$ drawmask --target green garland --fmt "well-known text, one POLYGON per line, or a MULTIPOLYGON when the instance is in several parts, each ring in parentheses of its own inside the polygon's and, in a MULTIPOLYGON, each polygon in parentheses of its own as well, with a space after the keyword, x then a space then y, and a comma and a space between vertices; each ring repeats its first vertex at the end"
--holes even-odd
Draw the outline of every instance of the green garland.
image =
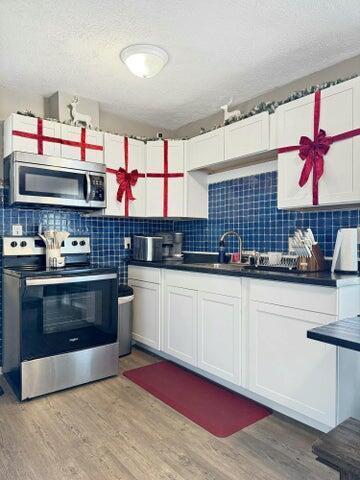
MULTIPOLYGON (((314 93, 316 91, 325 89, 352 79, 358 77, 358 74, 354 74, 348 77, 338 79, 333 81, 329 81, 296 91, 284 99, 282 100, 267 102, 261 102, 251 109, 249 112, 241 114, 242 115, 232 117, 228 119, 221 125, 216 126, 208 131, 212 131, 213 130, 247 118, 260 113, 265 112, 269 112, 269 114, 273 114, 279 106, 290 102, 314 93)), ((206 129, 202 129, 200 133, 206 133, 206 129)))
MULTIPOLYGON (((267 102, 261 102, 251 109, 249 112, 234 116, 228 119, 220 125, 217 125, 210 129, 201 128, 199 133, 203 134, 208 132, 250 117, 263 112, 269 112, 269 114, 273 114, 279 106, 290 102, 314 93, 316 91, 325 89, 352 79, 358 77, 358 74, 354 74, 348 77, 342 78, 333 81, 329 81, 306 88, 294 92, 283 100, 267 102)), ((146 142, 162 139, 161 135, 154 137, 142 137, 124 134, 130 138, 140 140, 146 142)), ((24 112, 18 111, 17 113, 25 116, 36 117, 34 113, 29 110, 22 111, 24 112)), ((186 140, 193 137, 188 136, 181 139, 182 140, 186 140)), ((72 124, 69 120, 66 122, 60 122, 58 123, 72 124)), ((56 119, 46 119, 48 120, 57 121, 56 119)), ((97 127, 94 129, 100 131, 97 127)), ((108 134, 113 132, 104 132, 108 134)), ((178 138, 173 140, 179 140, 178 138)))

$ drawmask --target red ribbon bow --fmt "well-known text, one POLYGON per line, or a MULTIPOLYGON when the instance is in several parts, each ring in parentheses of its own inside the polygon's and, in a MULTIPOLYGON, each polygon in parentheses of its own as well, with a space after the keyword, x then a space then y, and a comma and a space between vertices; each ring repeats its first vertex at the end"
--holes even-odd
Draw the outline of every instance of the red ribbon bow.
POLYGON ((299 145, 278 148, 278 154, 299 150, 299 157, 305 161, 299 180, 299 186, 303 187, 308 181, 311 171, 313 172, 313 180, 312 187, 313 205, 319 205, 319 181, 324 172, 324 157, 328 152, 332 143, 339 141, 348 139, 360 135, 360 128, 348 131, 332 136, 327 136, 323 129, 319 129, 320 117, 321 95, 321 91, 317 90, 314 96, 314 115, 313 122, 314 141, 305 135, 300 138, 299 145))
POLYGON ((314 204, 318 204, 318 184, 320 179, 324 172, 324 155, 326 155, 332 142, 332 138, 326 136, 326 132, 321 129, 314 135, 314 140, 311 140, 308 136, 303 136, 300 138, 299 155, 301 159, 305 161, 304 167, 303 167, 299 181, 299 186, 302 187, 306 184, 309 178, 311 171, 313 171, 313 196, 314 204))
POLYGON ((132 170, 131 172, 127 172, 124 168, 120 167, 116 173, 116 178, 119 185, 117 192, 117 199, 120 203, 124 195, 126 199, 131 201, 135 199, 132 192, 132 187, 136 185, 139 177, 139 173, 138 170, 132 170))

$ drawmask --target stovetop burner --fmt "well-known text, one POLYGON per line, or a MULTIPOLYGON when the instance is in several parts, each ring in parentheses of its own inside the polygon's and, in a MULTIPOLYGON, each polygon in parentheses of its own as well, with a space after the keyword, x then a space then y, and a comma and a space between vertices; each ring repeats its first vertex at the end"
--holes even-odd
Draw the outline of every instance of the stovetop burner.
POLYGON ((83 262, 85 263, 80 263, 69 265, 64 266, 66 267, 56 268, 46 268, 46 266, 37 264, 35 265, 28 264, 15 266, 13 267, 8 267, 8 269, 18 272, 60 272, 65 271, 70 269, 75 270, 73 269, 79 270, 77 269, 84 268, 88 269, 91 268, 96 268, 88 263, 83 262))

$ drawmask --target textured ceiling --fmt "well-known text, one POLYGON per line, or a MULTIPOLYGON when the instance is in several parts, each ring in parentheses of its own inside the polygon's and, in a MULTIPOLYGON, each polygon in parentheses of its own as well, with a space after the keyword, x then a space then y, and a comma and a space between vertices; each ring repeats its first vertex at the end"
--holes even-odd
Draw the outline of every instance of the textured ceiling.
POLYGON ((102 108, 138 120, 169 129, 175 129, 189 122, 214 113, 233 95, 235 105, 266 91, 360 53, 360 15, 359 0, 73 0, 0 0, 0 84, 6 87, 20 88, 46 95, 58 90, 74 93, 100 101, 102 108), (133 76, 119 60, 119 51, 133 43, 150 43, 161 46, 169 53, 170 61, 164 70, 156 77, 144 80, 133 76))

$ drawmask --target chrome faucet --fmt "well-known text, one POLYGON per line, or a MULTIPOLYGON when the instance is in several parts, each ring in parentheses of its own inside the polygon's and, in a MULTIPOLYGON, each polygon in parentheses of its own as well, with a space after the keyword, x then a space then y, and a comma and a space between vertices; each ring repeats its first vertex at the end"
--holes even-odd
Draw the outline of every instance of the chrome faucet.
POLYGON ((241 263, 242 259, 242 240, 240 236, 236 231, 232 230, 226 232, 220 237, 219 241, 219 245, 221 246, 225 246, 225 240, 229 235, 233 235, 237 237, 239 244, 239 263, 241 263))

